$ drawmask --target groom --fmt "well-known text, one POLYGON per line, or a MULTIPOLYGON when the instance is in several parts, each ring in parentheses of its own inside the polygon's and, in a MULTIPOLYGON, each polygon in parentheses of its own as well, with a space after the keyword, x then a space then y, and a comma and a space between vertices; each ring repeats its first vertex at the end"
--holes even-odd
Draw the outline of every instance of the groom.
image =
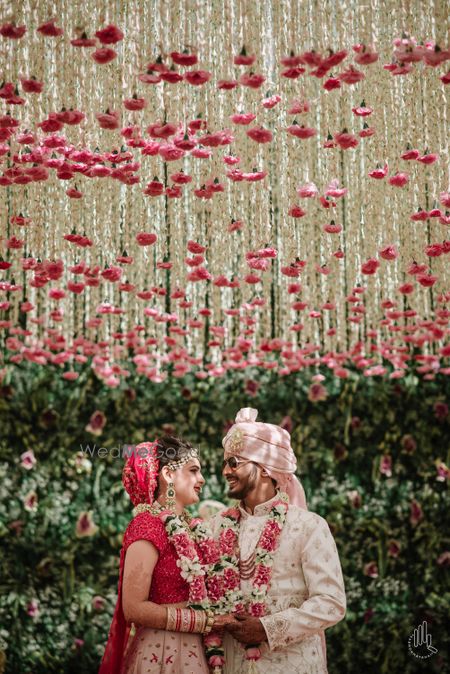
MULTIPOLYGON (((235 552, 239 561, 240 585, 247 611, 236 616, 236 620, 227 625, 224 640, 225 657, 224 674, 245 674, 248 670, 264 674, 327 674, 324 629, 337 623, 345 616, 346 604, 343 576, 335 543, 325 519, 307 510, 303 489, 295 476, 296 460, 287 431, 275 425, 256 422, 257 410, 245 407, 237 414, 236 421, 223 440, 224 453, 223 472, 229 487, 228 496, 239 500, 238 548, 235 552)), ((216 537, 224 532, 223 515, 219 513, 211 523, 216 537)))

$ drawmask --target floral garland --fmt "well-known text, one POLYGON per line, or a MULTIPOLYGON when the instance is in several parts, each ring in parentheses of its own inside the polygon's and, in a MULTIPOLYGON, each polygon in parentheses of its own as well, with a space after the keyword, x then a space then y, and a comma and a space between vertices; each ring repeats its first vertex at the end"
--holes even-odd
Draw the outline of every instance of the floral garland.
MULTIPOLYGON (((208 578, 208 589, 211 607, 217 612, 242 612, 246 608, 253 617, 263 617, 266 611, 265 599, 271 580, 275 552, 278 548, 279 538, 285 522, 289 503, 288 495, 280 491, 279 497, 272 505, 268 518, 255 549, 255 570, 252 581, 252 590, 246 603, 240 587, 239 561, 237 554, 240 518, 241 514, 237 505, 221 513, 221 522, 218 539, 220 552, 220 561, 213 566, 214 574, 208 578)), ((214 674, 221 674, 225 661, 222 635, 216 632, 212 632, 204 638, 209 666, 213 668, 214 674)), ((257 645, 246 645, 246 660, 255 661, 261 658, 261 652, 257 645)))
POLYGON ((208 609, 212 605, 208 596, 206 578, 211 572, 219 558, 218 547, 204 523, 199 518, 191 518, 186 512, 180 516, 169 510, 164 509, 155 502, 151 504, 138 504, 133 511, 134 516, 143 512, 148 512, 160 518, 164 525, 170 542, 174 545, 178 558, 177 562, 182 578, 189 584, 189 606, 196 609, 208 609), (199 547, 202 559, 199 557, 196 547, 196 542, 199 547))

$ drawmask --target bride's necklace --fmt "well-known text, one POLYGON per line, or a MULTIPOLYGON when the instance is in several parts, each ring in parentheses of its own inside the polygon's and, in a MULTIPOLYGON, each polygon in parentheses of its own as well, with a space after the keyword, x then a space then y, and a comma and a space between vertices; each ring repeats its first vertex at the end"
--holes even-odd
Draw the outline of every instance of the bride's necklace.
POLYGON ((240 578, 243 580, 248 580, 252 578, 255 572, 256 564, 255 557, 256 559, 256 548, 253 553, 248 557, 246 559, 242 559, 239 550, 239 558, 238 563, 240 578))
MULTIPOLYGON (((158 516, 167 509, 156 500, 151 504, 145 503, 141 503, 136 506, 133 510, 133 517, 143 512, 150 512, 153 516, 158 516)), ((192 517, 187 511, 183 510, 181 514, 178 516, 181 521, 188 526, 191 524, 192 517)), ((172 513, 176 516, 176 513, 172 513)))

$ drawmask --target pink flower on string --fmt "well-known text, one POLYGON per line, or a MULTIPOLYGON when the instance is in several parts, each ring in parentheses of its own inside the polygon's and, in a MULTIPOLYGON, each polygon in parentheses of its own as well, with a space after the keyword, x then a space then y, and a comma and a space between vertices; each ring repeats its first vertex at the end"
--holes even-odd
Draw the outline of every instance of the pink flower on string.
POLYGON ((388 166, 387 162, 386 162, 383 168, 379 167, 379 166, 375 169, 369 172, 369 176, 375 179, 382 179, 387 175, 388 171, 388 166))
POLYGON ((277 105, 281 100, 281 96, 276 94, 270 97, 268 97, 262 100, 262 106, 267 109, 271 109, 277 105))
POLYGON ((266 79, 263 75, 251 73, 247 74, 247 73, 242 75, 239 79, 240 84, 247 86, 251 88, 256 89, 260 88, 266 79))
POLYGON ((247 125, 249 124, 256 119, 256 115, 252 113, 236 113, 232 115, 231 114, 230 118, 233 123, 241 125, 247 125))
POLYGON ((369 258, 366 262, 362 264, 361 269, 362 273, 366 275, 371 275, 375 274, 380 265, 380 263, 374 258, 369 258))
POLYGON ((117 56, 117 52, 113 49, 104 47, 97 49, 91 54, 91 58, 99 64, 106 64, 114 60, 117 56))
POLYGON ((37 28, 37 32, 40 32, 42 35, 50 37, 56 37, 60 36, 64 33, 63 29, 56 26, 55 23, 55 19, 53 19, 42 24, 37 28))
POLYGON ((344 83, 350 85, 356 84, 360 81, 366 77, 363 72, 357 70, 354 66, 350 65, 348 68, 338 75, 339 80, 344 83))
POLYGON ((297 194, 302 198, 312 198, 318 195, 319 191, 315 183, 311 182, 297 188, 297 194))
POLYGON ((359 144, 359 140, 352 134, 347 131, 345 128, 342 132, 338 133, 333 136, 336 142, 342 149, 346 149, 355 148, 359 144))
POLYGON ((238 65, 249 66, 253 64, 256 60, 256 56, 247 54, 246 49, 244 44, 239 54, 234 56, 233 61, 234 65, 238 65))
POLYGON ((365 106, 365 102, 363 99, 360 106, 352 108, 352 112, 357 116, 364 117, 368 116, 373 113, 373 108, 365 106))
POLYGON ((393 260, 397 258, 398 256, 398 252, 397 248, 393 245, 390 245, 385 247, 379 251, 380 257, 381 257, 386 260, 393 260))
POLYGON ((200 86, 207 82, 212 78, 212 74, 204 70, 192 70, 194 71, 189 71, 185 73, 184 77, 187 82, 192 85, 196 86, 200 86))
POLYGON ((272 132, 268 130, 263 128, 262 126, 257 126, 259 127, 254 127, 250 129, 246 132, 247 136, 253 140, 259 143, 267 143, 273 140, 273 136, 272 132))
POLYGON ((95 35, 99 40, 103 44, 114 44, 123 40, 124 35, 122 31, 118 27, 113 24, 109 24, 109 25, 102 29, 96 31, 95 35))
POLYGON ((353 46, 353 51, 356 51, 355 62, 361 65, 368 65, 377 61, 379 57, 373 46, 369 46, 362 44, 358 44, 353 46))
POLYGON ((409 175, 406 173, 402 172, 398 172, 393 176, 391 176, 388 180, 389 184, 399 187, 403 187, 407 184, 409 180, 409 175))

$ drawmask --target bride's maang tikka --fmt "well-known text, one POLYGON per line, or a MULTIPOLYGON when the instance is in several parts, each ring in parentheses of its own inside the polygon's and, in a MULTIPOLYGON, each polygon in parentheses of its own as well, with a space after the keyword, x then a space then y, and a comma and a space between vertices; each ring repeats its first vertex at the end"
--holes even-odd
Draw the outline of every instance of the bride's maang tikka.
POLYGON ((171 461, 165 465, 170 470, 176 470, 183 466, 189 461, 193 459, 199 459, 199 450, 196 448, 191 448, 186 450, 186 452, 183 457, 175 461, 171 461))

